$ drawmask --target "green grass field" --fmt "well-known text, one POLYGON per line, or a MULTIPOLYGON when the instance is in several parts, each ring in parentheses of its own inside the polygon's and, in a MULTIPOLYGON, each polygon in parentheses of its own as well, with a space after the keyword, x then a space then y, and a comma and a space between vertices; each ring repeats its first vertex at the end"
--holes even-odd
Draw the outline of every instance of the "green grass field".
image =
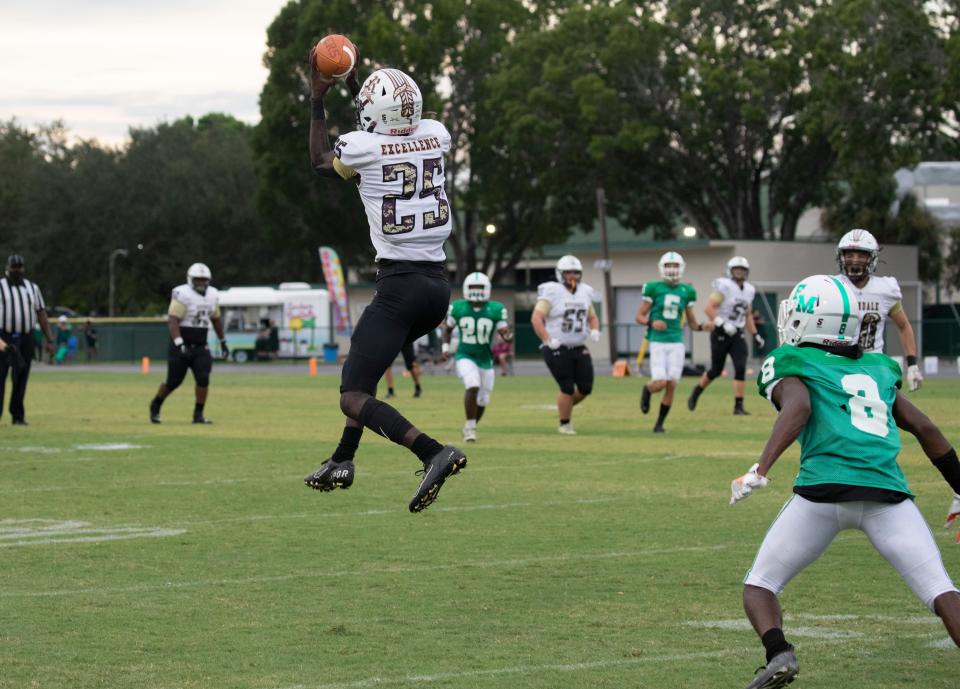
MULTIPOLYGON (((303 487, 302 477, 320 465, 340 435, 335 377, 215 374, 207 414, 216 425, 191 426, 192 390, 185 386, 166 403, 161 427, 147 423, 147 405, 160 376, 36 372, 30 383, 27 428, 0 425, 0 688, 290 689, 408 688, 742 688, 762 661, 762 648, 747 624, 740 605, 741 581, 768 526, 789 494, 799 455, 793 447, 773 470, 771 487, 734 508, 728 507, 729 482, 756 461, 774 414, 749 388, 749 418, 732 417, 729 381, 719 381, 705 394, 695 415, 684 408, 693 381, 685 379, 664 437, 650 433, 654 419, 638 413, 638 379, 598 378, 595 394, 575 412, 576 437, 556 434, 555 385, 546 377, 500 378, 466 471, 447 482, 437 503, 421 515, 408 514, 407 503, 418 483, 414 456, 367 431, 358 457, 356 482, 351 490, 320 494, 303 487)), ((787 637, 796 644, 802 668, 796 687, 956 687, 960 653, 943 645, 948 635, 858 532, 845 532, 820 561, 797 578, 782 596, 787 637)), ((409 380, 398 380, 398 407, 423 429, 450 443, 460 441, 462 387, 454 377, 427 377, 424 398, 412 400, 409 380)), ((960 548, 941 526, 950 491, 910 437, 900 459, 955 580, 960 580, 960 548)), ((914 399, 958 442, 957 381, 930 381, 914 399)))

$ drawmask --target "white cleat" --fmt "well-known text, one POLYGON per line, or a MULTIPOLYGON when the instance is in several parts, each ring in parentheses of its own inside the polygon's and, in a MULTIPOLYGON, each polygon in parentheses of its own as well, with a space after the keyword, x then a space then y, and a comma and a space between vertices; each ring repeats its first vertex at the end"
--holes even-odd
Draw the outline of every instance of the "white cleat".
POLYGON ((559 425, 558 431, 560 434, 571 435, 575 435, 576 432, 570 423, 569 423, 559 425))
POLYGON ((463 440, 466 442, 477 442, 477 436, 476 429, 472 428, 463 428, 463 440))

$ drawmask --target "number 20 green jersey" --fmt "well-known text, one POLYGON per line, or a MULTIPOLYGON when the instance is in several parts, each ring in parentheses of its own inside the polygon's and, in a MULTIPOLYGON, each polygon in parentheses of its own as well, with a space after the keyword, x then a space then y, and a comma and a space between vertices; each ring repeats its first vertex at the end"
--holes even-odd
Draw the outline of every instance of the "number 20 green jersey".
POLYGON ((454 359, 471 359, 481 368, 492 368, 493 362, 491 349, 495 334, 501 328, 508 325, 508 316, 506 308, 500 303, 493 301, 486 302, 479 308, 474 308, 470 301, 463 299, 452 302, 448 310, 447 324, 451 327, 457 328, 459 332, 459 342, 454 359))
POLYGON ((784 346, 776 349, 764 360, 758 378, 759 393, 769 399, 776 382, 786 377, 796 377, 803 381, 810 393, 811 413, 800 435, 801 463, 795 486, 812 486, 824 484, 839 484, 892 490, 911 495, 904 476, 896 460, 901 447, 899 433, 892 415, 897 390, 901 385, 901 367, 887 355, 869 352, 854 360, 813 347, 784 346))

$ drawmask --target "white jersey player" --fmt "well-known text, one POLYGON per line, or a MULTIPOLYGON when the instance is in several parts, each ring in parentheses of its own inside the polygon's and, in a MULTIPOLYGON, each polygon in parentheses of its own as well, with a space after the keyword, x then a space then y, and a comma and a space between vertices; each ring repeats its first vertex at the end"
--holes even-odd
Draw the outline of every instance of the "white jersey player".
POLYGON ((749 415, 743 406, 746 368, 748 354, 745 332, 752 336, 756 354, 762 350, 766 342, 758 332, 752 313, 756 289, 747 279, 750 267, 747 259, 742 256, 735 256, 727 262, 726 275, 713 281, 713 289, 705 309, 706 317, 715 324, 711 336, 711 366, 701 377, 687 401, 688 409, 693 411, 702 392, 713 380, 722 375, 728 354, 734 364, 734 375, 733 388, 735 401, 733 415, 749 415))
POLYGON ((591 356, 585 344, 588 335, 594 343, 600 340, 599 321, 593 305, 594 289, 582 282, 582 264, 575 256, 565 255, 559 259, 555 270, 557 281, 542 283, 538 288, 538 297, 531 319, 535 332, 542 342, 541 349, 547 366, 560 388, 557 401, 560 433, 575 434, 571 424, 572 408, 592 392, 594 374, 591 356))
POLYGON ((172 289, 168 312, 168 326, 171 338, 168 350, 168 368, 166 381, 161 384, 155 397, 150 404, 150 419, 152 423, 160 423, 160 413, 163 402, 183 381, 188 370, 192 370, 196 384, 193 422, 199 424, 209 423, 203 412, 208 393, 210 375, 212 370, 212 357, 207 344, 209 327, 213 327, 220 341, 220 356, 225 359, 230 355, 224 333, 219 306, 217 289, 209 284, 212 276, 210 269, 204 263, 194 263, 187 270, 187 282, 172 289))
POLYGON ((883 352, 884 344, 885 318, 891 317, 898 329, 901 344, 907 364, 907 375, 908 389, 913 392, 920 387, 923 379, 917 361, 917 348, 913 330, 902 305, 902 294, 898 281, 892 276, 874 276, 881 248, 871 233, 862 229, 854 229, 844 235, 839 242, 836 251, 836 258, 840 272, 838 276, 851 290, 856 297, 863 317, 860 332, 860 345, 864 352, 883 352))
POLYGON ((451 211, 445 190, 445 154, 450 148, 450 136, 445 127, 435 120, 421 119, 424 98, 412 77, 396 69, 377 69, 360 86, 355 68, 345 79, 356 100, 358 131, 343 134, 331 149, 323 99, 334 80, 319 72, 311 51, 311 122, 309 138, 311 161, 316 172, 323 177, 356 181, 366 214, 377 263, 377 289, 373 302, 365 309, 352 335, 350 350, 342 369, 339 407, 346 417, 340 444, 320 468, 305 478, 305 485, 321 491, 350 488, 355 474, 354 459, 364 426, 407 448, 422 462, 423 478, 409 505, 410 512, 419 512, 432 504, 445 480, 466 466, 467 456, 455 446, 445 446, 416 428, 393 407, 376 398, 377 385, 402 348, 434 330, 445 317, 451 295, 442 245, 452 231, 451 211))

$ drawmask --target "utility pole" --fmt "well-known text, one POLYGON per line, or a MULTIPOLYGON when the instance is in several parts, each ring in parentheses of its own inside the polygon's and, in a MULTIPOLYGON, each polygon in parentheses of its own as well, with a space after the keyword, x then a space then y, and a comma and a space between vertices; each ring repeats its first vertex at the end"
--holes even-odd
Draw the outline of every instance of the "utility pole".
POLYGON ((114 315, 115 278, 115 261, 118 256, 127 257, 129 252, 124 249, 116 249, 110 254, 109 261, 109 286, 108 309, 108 315, 112 318, 114 315))
POLYGON ((606 303, 607 331, 609 350, 609 356, 611 364, 616 360, 616 348, 617 334, 615 326, 615 307, 611 279, 612 262, 609 257, 606 218, 606 201, 604 189, 598 186, 596 190, 597 207, 601 239, 601 263, 604 279, 604 298, 606 303))

